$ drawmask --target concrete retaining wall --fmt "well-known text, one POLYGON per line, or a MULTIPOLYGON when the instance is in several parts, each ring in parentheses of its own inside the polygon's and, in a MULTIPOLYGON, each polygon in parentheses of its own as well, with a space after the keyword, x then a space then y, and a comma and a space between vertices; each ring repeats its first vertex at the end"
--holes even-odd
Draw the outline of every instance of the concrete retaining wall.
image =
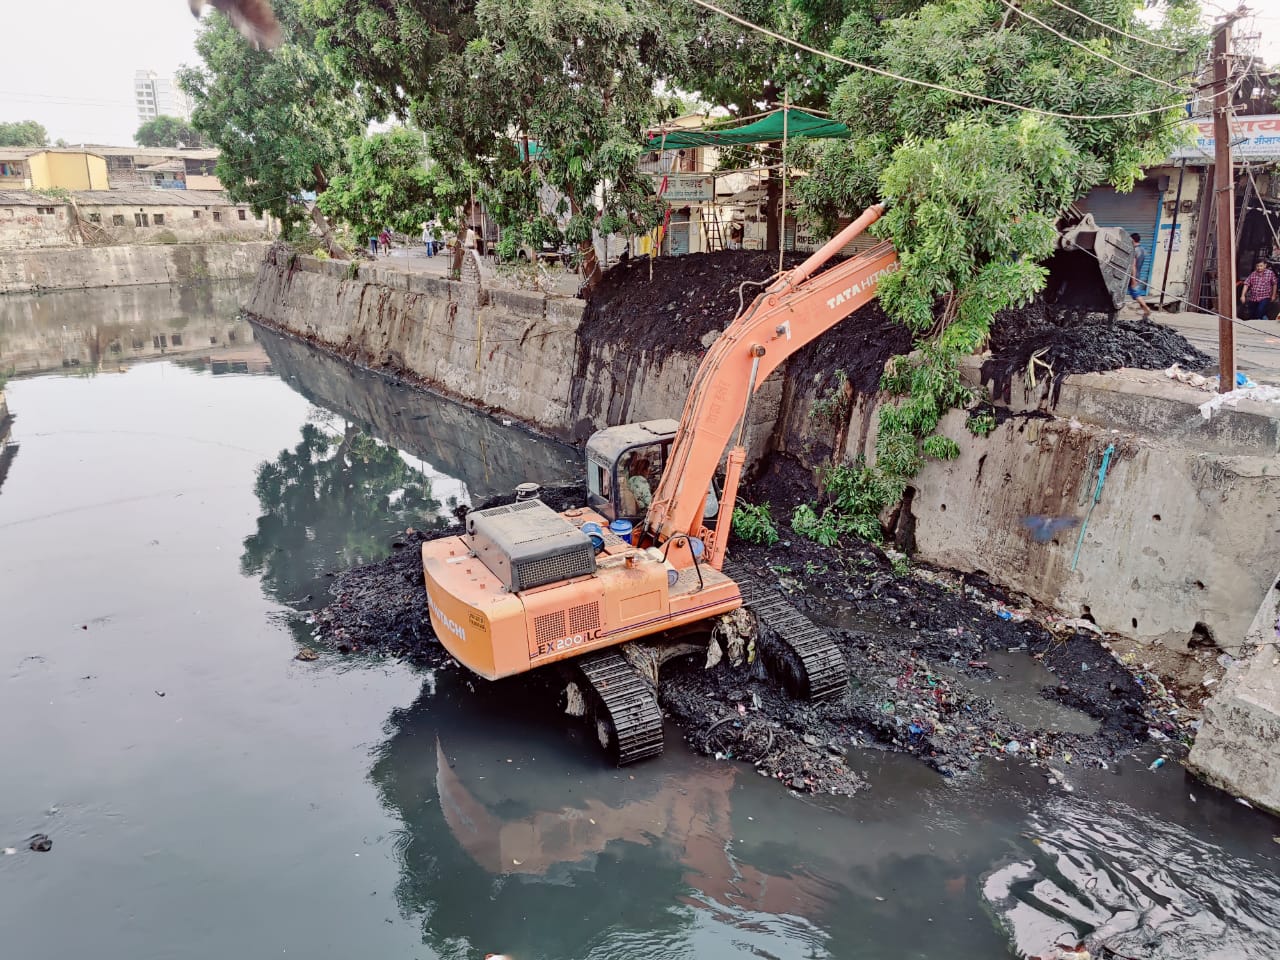
POLYGON ((262 241, 245 243, 161 244, 38 249, 0 250, 0 294, 177 282, 192 280, 219 280, 252 277, 256 274, 271 244, 262 241))
MULTIPOLYGON (((1041 396, 1020 397, 1011 417, 986 440, 970 436, 959 412, 948 417, 942 429, 962 445, 958 460, 927 465, 914 486, 915 543, 918 558, 956 569, 986 572, 993 580, 1073 616, 1090 615, 1107 631, 1183 644, 1198 623, 1222 639, 1243 635, 1280 560, 1280 416, 1264 407, 1225 409, 1206 422, 1196 407, 1209 396, 1155 374, 1125 372, 1067 378, 1052 414, 1041 396), (1102 451, 1113 441, 1118 448, 1099 503, 1089 519, 1076 570, 1070 570, 1079 527, 1041 544, 1030 537, 1022 519, 1033 514, 1085 517, 1102 451)), ((684 354, 650 355, 621 343, 585 343, 578 335, 583 305, 578 301, 415 276, 386 267, 289 257, 280 247, 263 266, 251 306, 255 314, 373 368, 405 375, 456 398, 509 415, 555 436, 581 441, 600 426, 680 413, 700 357, 684 354)), ((771 446, 815 472, 837 451, 874 460, 875 398, 850 397, 848 420, 836 424, 810 414, 827 381, 798 367, 791 379, 775 376, 751 408, 753 456, 771 446)))

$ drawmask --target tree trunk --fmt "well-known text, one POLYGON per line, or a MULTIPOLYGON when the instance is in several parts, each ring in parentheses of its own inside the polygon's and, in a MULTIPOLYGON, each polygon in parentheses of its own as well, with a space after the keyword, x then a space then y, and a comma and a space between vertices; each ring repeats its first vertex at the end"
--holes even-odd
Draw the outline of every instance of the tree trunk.
MULTIPOLYGON (((312 205, 310 212, 311 218, 323 237, 329 255, 334 259, 345 260, 350 259, 349 255, 344 247, 339 243, 327 218, 319 208, 318 203, 312 205)), ((326 190, 329 184, 326 173, 319 164, 314 164, 313 169, 313 175, 315 179, 317 198, 326 190)))
POLYGON ((775 171, 770 170, 766 185, 766 250, 775 251, 781 248, 781 189, 782 181, 780 176, 775 175, 775 171))
POLYGON ((313 204, 310 211, 311 218, 323 237, 328 252, 332 259, 346 260, 350 259, 349 254, 337 239, 329 222, 317 205, 313 204))
MULTIPOLYGON (((602 281, 603 271, 596 255, 593 240, 589 238, 579 243, 579 251, 581 255, 581 272, 583 280, 578 289, 578 297, 585 297, 602 281)), ((576 216, 580 210, 579 206, 571 191, 566 191, 569 200, 571 215, 576 216)))

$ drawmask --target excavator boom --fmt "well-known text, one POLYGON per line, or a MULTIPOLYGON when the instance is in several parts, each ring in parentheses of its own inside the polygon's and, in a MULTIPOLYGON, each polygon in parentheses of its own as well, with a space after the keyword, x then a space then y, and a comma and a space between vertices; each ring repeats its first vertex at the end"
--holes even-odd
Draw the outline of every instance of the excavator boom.
MULTIPOLYGON (((647 529, 659 544, 677 535, 715 536, 703 528, 703 506, 706 493, 736 426, 743 422, 752 394, 775 369, 796 352, 875 297, 880 279, 898 268, 896 252, 886 241, 818 274, 818 270, 883 213, 884 207, 876 204, 799 266, 778 276, 712 345, 698 370, 683 413, 672 452, 648 512, 647 529)), ((734 491, 727 491, 718 528, 720 537, 727 537, 734 491)))

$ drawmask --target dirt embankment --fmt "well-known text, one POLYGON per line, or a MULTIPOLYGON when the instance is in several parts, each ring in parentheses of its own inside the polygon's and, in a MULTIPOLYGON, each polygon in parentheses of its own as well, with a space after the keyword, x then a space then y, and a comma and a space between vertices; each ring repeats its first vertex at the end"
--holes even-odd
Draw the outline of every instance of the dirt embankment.
MULTIPOLYGON (((660 355, 703 352, 710 333, 723 330, 777 271, 777 254, 749 251, 723 251, 654 260, 635 259, 614 266, 591 295, 579 334, 584 342, 622 343, 660 355)), ((1067 374, 1104 371, 1118 368, 1163 369, 1176 362, 1191 370, 1206 367, 1211 361, 1173 329, 1139 318, 1122 318, 1046 301, 1040 296, 1032 304, 999 312, 992 327, 983 374, 997 398, 1008 396, 1010 380, 1026 371, 1034 356, 1037 378, 1059 382, 1067 374)), ((872 301, 789 361, 792 368, 819 375, 842 369, 857 394, 869 394, 877 390, 886 360, 913 348, 910 332, 886 316, 878 301, 872 301)), ((801 255, 788 255, 783 264, 787 270, 802 261, 801 255)))

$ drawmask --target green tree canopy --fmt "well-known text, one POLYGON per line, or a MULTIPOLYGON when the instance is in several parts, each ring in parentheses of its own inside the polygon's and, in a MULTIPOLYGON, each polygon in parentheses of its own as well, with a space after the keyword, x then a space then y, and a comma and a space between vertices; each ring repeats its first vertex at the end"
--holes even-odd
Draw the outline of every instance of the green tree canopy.
MULTIPOLYGON (((222 15, 205 18, 195 43, 203 66, 181 70, 178 84, 196 102, 191 124, 222 152, 215 171, 233 200, 250 203, 256 212, 268 211, 290 228, 309 213, 302 194, 325 192, 331 177, 342 169, 345 141, 363 132, 367 119, 361 103, 315 50, 313 33, 296 0, 273 0, 287 41, 271 53, 254 49, 222 15)), ((335 256, 346 256, 317 207, 310 212, 335 256)))
POLYGON ((645 230, 661 216, 649 182, 637 172, 642 131, 665 114, 664 99, 654 93, 674 69, 678 48, 668 27, 670 13, 653 0, 537 0, 516 4, 495 0, 442 4, 424 0, 302 0, 317 22, 320 44, 345 79, 358 84, 373 110, 412 120, 426 135, 437 178, 436 191, 442 214, 474 194, 487 202, 490 212, 504 228, 532 241, 564 222, 567 239, 580 245, 589 261, 593 226, 605 232, 645 230))
POLYGON ((836 218, 884 198, 893 201, 888 215, 872 229, 896 245, 902 269, 880 282, 880 299, 887 311, 918 334, 917 352, 891 364, 884 383, 901 398, 881 411, 876 469, 862 479, 879 490, 878 505, 896 499, 925 456, 954 456, 955 442, 933 434, 943 413, 970 396, 959 382, 958 361, 984 344, 995 314, 1003 308, 1027 303, 1043 286, 1046 272, 1038 265, 1053 252, 1058 219, 1070 203, 1103 181, 1129 190, 1146 165, 1163 161, 1180 137, 1205 41, 1195 3, 1170 3, 1156 26, 1138 18, 1135 0, 1073 0, 1070 10, 1046 0, 1012 4, 997 0, 943 0, 879 22, 860 15, 847 20, 834 49, 892 74, 928 81, 953 93, 854 69, 839 83, 832 101, 832 114, 854 132, 849 141, 828 141, 804 151, 798 162, 811 171, 795 187, 803 214, 830 230, 836 218))
POLYGON ((0 122, 0 146, 21 147, 42 147, 48 145, 49 140, 46 128, 37 122, 32 120, 11 122, 0 122))
POLYGON ((375 235, 385 226, 406 234, 417 234, 424 222, 433 218, 437 207, 436 180, 426 168, 426 153, 421 133, 401 126, 390 131, 355 137, 347 142, 345 172, 333 177, 328 188, 317 201, 326 215, 350 225, 360 237, 375 235))
POLYGON ((205 146, 205 141, 198 131, 189 123, 181 118, 165 115, 160 115, 142 124, 134 135, 135 143, 142 147, 191 148, 200 148, 205 146))

